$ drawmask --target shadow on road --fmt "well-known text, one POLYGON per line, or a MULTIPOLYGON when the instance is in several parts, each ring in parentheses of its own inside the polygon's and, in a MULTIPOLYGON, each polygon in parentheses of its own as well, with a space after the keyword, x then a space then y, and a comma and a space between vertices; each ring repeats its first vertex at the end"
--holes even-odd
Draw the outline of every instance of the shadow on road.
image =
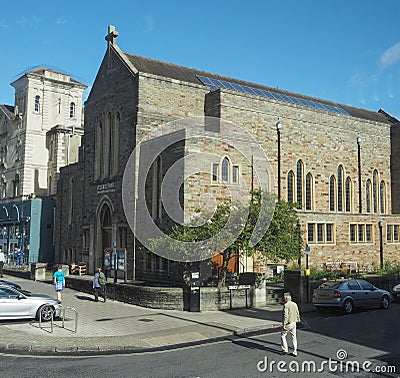
POLYGON ((94 298, 89 296, 83 295, 75 295, 76 298, 83 301, 90 301, 95 302, 94 298))

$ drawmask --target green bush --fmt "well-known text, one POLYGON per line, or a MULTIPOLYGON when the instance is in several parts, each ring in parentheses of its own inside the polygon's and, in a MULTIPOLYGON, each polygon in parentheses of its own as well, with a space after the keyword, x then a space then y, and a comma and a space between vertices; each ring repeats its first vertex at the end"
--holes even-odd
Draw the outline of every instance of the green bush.
POLYGON ((361 278, 362 276, 361 274, 357 273, 351 273, 347 271, 335 270, 328 271, 320 269, 311 269, 310 272, 310 280, 316 281, 325 279, 328 280, 334 280, 342 278, 361 278))
POLYGON ((277 274, 273 276, 266 278, 266 281, 271 282, 282 282, 284 281, 284 277, 283 272, 278 274, 277 274))

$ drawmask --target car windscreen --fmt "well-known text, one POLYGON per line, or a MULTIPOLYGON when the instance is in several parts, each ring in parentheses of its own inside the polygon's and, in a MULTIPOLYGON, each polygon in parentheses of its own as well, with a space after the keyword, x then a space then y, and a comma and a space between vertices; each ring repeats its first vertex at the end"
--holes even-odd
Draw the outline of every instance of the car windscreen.
POLYGON ((317 288, 320 289, 335 289, 339 288, 342 284, 344 282, 340 281, 327 281, 323 283, 317 288))
POLYGON ((2 286, 1 288, 0 286, 0 298, 4 298, 8 299, 13 298, 18 298, 19 294, 19 292, 18 291, 6 286, 2 286))

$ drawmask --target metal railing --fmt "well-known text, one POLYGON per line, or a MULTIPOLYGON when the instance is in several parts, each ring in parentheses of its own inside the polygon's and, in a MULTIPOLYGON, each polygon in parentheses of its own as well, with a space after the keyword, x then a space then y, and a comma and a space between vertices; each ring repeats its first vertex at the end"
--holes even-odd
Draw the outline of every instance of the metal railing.
MULTIPOLYGON (((72 332, 76 333, 77 332, 78 322, 78 313, 76 309, 72 307, 65 307, 61 305, 60 305, 62 312, 61 320, 62 319, 61 325, 56 323, 55 324, 54 315, 55 310, 51 312, 50 327, 50 333, 53 333, 54 326, 60 327, 72 332), (66 327, 65 326, 65 316, 66 310, 72 310, 74 314, 74 325, 75 325, 74 329, 70 329, 66 327)), ((39 328, 45 330, 42 326, 42 313, 40 310, 39 315, 39 328)))

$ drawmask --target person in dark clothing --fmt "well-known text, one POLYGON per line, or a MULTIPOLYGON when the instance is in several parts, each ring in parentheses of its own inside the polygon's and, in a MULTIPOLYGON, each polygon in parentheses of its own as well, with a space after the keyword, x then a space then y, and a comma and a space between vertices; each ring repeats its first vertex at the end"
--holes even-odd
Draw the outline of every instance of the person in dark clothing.
POLYGON ((105 303, 106 301, 106 294, 105 290, 106 286, 106 278, 104 274, 101 270, 101 267, 97 267, 97 271, 94 276, 93 281, 93 285, 95 300, 95 302, 98 302, 98 298, 99 294, 103 297, 105 303))
POLYGON ((3 277, 3 267, 6 261, 6 259, 5 255, 2 250, 2 248, 0 245, 0 277, 3 277))

